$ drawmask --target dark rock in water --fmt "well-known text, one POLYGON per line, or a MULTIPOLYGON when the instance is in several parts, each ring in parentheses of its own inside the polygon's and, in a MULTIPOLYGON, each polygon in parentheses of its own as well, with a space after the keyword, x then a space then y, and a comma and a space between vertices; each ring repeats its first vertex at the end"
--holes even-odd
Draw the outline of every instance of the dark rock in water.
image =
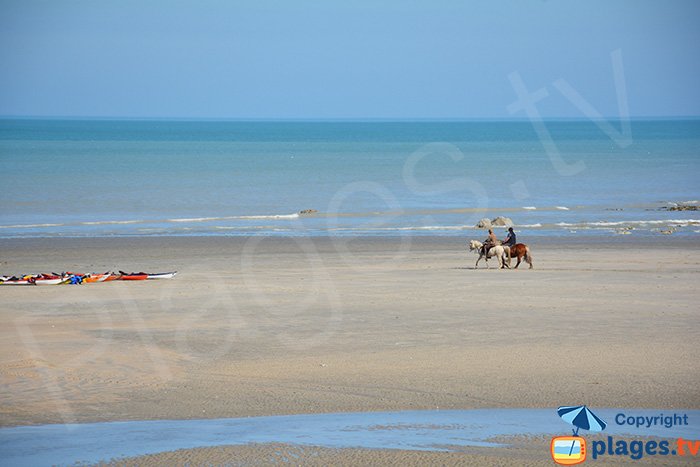
POLYGON ((300 216, 301 215, 305 215, 314 214, 318 212, 317 210, 313 209, 307 209, 299 211, 300 216))
POLYGON ((681 205, 679 206, 673 206, 669 208, 667 208, 667 210, 672 211, 698 211, 699 206, 695 205, 681 205))

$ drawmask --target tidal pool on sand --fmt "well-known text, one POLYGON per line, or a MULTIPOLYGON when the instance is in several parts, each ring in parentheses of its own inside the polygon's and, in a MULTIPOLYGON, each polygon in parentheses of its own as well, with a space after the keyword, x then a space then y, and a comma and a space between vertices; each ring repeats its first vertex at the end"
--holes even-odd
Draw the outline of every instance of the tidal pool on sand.
MULTIPOLYGON (((384 412, 297 415, 222 419, 133 421, 12 427, 0 429, 0 458, 4 465, 23 466, 63 465, 79 462, 92 462, 189 448, 256 443, 284 443, 339 448, 370 448, 424 450, 448 450, 463 446, 500 446, 487 440, 491 437, 546 434, 570 434, 570 426, 559 418, 554 409, 477 409, 471 410, 384 412)), ((700 411, 694 410, 596 409, 596 413, 609 423, 604 433, 614 435, 700 438, 700 411), (687 415, 688 425, 639 427, 615 424, 617 414, 651 417, 674 412, 687 415)))

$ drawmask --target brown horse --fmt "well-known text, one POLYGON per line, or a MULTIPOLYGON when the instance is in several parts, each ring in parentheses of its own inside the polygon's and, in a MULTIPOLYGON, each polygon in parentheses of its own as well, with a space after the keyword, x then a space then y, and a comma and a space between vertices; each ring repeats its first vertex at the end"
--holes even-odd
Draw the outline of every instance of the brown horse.
POLYGON ((517 263, 514 269, 518 269, 517 268, 523 258, 529 264, 529 268, 532 269, 533 267, 532 257, 529 248, 526 244, 518 243, 511 247, 504 247, 508 256, 508 264, 510 264, 510 258, 517 257, 517 263))

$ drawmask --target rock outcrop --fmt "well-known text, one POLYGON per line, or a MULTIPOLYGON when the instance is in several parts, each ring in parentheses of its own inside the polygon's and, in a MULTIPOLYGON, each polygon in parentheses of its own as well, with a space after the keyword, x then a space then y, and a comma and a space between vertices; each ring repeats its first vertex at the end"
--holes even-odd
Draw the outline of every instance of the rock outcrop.
POLYGON ((499 216, 491 221, 492 226, 505 226, 509 227, 514 225, 512 220, 511 219, 507 217, 499 216))
POLYGON ((492 226, 491 220, 487 218, 483 218, 476 224, 476 228, 484 229, 489 228, 493 227, 492 226))
POLYGON ((498 226, 502 226, 509 227, 514 225, 513 221, 507 217, 499 216, 491 220, 487 218, 483 218, 476 224, 476 228, 487 229, 498 226))

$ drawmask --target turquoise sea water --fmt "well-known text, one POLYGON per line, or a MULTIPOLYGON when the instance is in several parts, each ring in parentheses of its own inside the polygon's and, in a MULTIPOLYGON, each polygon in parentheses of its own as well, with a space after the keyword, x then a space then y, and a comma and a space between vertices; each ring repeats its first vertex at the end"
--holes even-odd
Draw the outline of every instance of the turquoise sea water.
POLYGON ((633 120, 630 144, 619 144, 594 123, 586 121, 555 121, 546 123, 558 155, 570 170, 560 170, 529 122, 352 122, 88 121, 23 119, 0 121, 0 185, 3 199, 0 210, 0 237, 150 235, 466 235, 482 217, 508 216, 525 235, 606 235, 628 232, 632 235, 660 235, 661 230, 673 230, 676 235, 699 235, 700 215, 697 211, 667 211, 675 203, 696 203, 700 198, 700 120, 633 120), (306 208, 318 211, 310 215, 297 214, 306 208))

